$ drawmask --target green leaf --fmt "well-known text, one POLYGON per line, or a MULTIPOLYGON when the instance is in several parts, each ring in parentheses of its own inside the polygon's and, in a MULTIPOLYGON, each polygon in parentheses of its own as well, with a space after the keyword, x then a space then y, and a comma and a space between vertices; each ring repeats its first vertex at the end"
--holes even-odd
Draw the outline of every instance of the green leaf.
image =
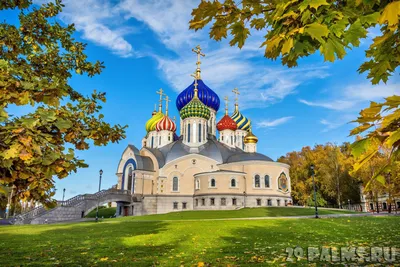
POLYGON ((367 31, 362 25, 359 19, 357 19, 356 22, 354 22, 344 34, 344 39, 349 43, 356 47, 359 46, 361 37, 362 38, 365 38, 367 35, 367 31))
POLYGON ((321 37, 327 37, 329 33, 328 27, 326 25, 317 23, 313 23, 305 26, 305 28, 304 32, 311 36, 312 38, 317 40, 321 43, 324 43, 324 39, 321 37))
POLYGON ((339 21, 338 21, 329 28, 330 31, 338 37, 340 38, 343 35, 344 31, 348 24, 348 19, 346 18, 344 18, 339 21))
POLYGON ((327 0, 303 0, 299 7, 300 12, 303 12, 307 7, 314 8, 316 10, 321 6, 327 5, 331 5, 325 1, 327 0))
POLYGON ((351 146, 353 156, 356 158, 360 157, 362 154, 366 152, 368 148, 371 143, 371 141, 369 138, 365 138, 360 140, 359 140, 353 143, 351 146))
POLYGON ((368 26, 372 26, 378 23, 378 19, 380 15, 380 13, 378 12, 374 12, 374 13, 359 17, 362 24, 366 24, 368 26))
POLYGON ((257 29, 255 30, 260 30, 264 28, 265 28, 265 27, 267 23, 265 19, 261 18, 255 18, 251 20, 250 25, 251 27, 257 29))
POLYGON ((395 132, 391 133, 389 137, 385 140, 385 145, 386 145, 391 148, 394 144, 400 140, 400 129, 396 130, 395 132))
POLYGON ((320 48, 321 53, 324 55, 324 60, 327 61, 334 62, 335 60, 335 53, 337 58, 342 59, 346 54, 344 47, 340 40, 334 36, 332 36, 327 39, 326 43, 323 43, 320 48))
POLYGON ((358 171, 361 167, 371 159, 378 151, 378 149, 377 149, 365 154, 359 161, 354 164, 353 168, 354 172, 358 171))
POLYGON ((232 46, 236 45, 240 48, 242 48, 247 38, 250 34, 250 33, 249 29, 245 27, 243 22, 236 22, 230 27, 231 31, 231 33, 233 37, 229 44, 232 46))
POLYGON ((60 119, 55 122, 55 126, 59 129, 62 130, 71 128, 73 124, 72 123, 72 122, 66 120, 60 119))

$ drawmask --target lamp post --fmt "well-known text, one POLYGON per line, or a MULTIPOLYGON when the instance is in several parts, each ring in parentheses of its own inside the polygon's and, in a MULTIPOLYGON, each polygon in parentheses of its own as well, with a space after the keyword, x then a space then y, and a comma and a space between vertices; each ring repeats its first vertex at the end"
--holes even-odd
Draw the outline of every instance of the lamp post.
POLYGON ((64 187, 63 191, 62 204, 63 205, 64 205, 65 193, 66 189, 64 187))
MULTIPOLYGON (((100 169, 99 174, 99 188, 98 192, 100 192, 101 188, 101 182, 103 171, 104 170, 100 169)), ((97 206, 96 215, 96 222, 98 222, 98 218, 99 204, 99 194, 98 196, 97 206)))
POLYGON ((314 196, 315 212, 315 218, 319 218, 318 215, 317 201, 316 197, 316 193, 315 178, 314 179, 315 173, 315 168, 314 164, 311 164, 310 167, 310 171, 312 176, 313 184, 314 196))
POLYGON ((348 199, 348 208, 350 211, 351 207, 351 201, 352 200, 348 199))

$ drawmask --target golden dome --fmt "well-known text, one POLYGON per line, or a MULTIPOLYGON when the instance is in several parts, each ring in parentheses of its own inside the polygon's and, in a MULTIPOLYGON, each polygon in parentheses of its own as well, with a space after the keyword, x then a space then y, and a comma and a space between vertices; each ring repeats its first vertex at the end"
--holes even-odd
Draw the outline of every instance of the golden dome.
POLYGON ((245 144, 251 143, 256 144, 258 141, 258 139, 252 132, 250 127, 248 134, 245 136, 244 141, 245 144))

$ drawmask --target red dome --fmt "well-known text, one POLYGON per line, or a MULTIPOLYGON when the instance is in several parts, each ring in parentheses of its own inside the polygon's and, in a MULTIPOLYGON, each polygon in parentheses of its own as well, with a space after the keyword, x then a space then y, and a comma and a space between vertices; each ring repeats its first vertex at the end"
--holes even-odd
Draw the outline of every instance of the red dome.
POLYGON ((174 132, 176 131, 176 125, 168 116, 164 116, 156 125, 156 130, 159 131, 166 130, 174 132))
POLYGON ((217 127, 218 131, 221 131, 229 129, 230 130, 235 131, 237 129, 237 125, 235 121, 228 115, 226 115, 217 123, 217 127))

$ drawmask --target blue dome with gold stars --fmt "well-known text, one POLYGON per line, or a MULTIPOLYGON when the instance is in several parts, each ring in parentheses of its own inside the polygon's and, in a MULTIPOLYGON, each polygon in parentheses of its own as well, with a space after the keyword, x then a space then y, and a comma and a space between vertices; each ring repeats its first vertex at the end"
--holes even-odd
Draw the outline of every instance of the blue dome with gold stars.
MULTIPOLYGON (((217 112, 220 106, 220 100, 217 94, 212 90, 200 79, 197 80, 198 86, 197 85, 198 91, 198 97, 202 103, 206 105, 206 106, 215 110, 217 112)), ((179 94, 176 100, 176 104, 177 108, 179 111, 185 106, 193 99, 194 93, 194 80, 193 83, 183 91, 179 94)))

